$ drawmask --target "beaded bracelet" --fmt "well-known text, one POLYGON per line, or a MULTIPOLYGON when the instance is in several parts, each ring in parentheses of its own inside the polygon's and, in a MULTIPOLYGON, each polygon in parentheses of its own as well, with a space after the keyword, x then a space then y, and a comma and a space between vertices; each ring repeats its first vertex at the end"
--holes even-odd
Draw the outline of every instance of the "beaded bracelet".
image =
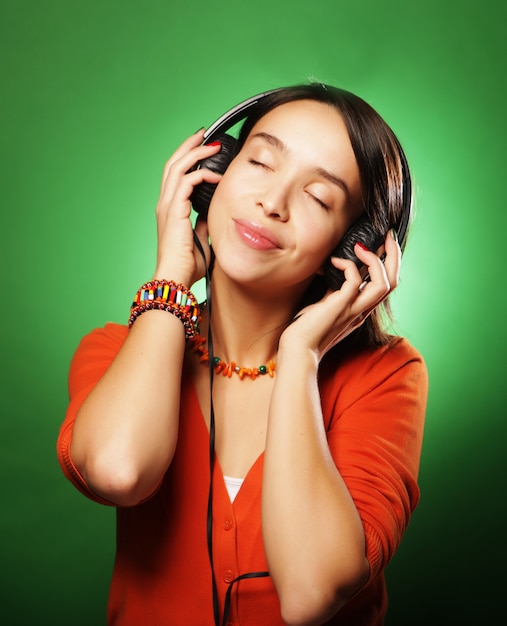
POLYGON ((187 339, 195 336, 198 332, 198 327, 200 319, 200 309, 198 301, 188 288, 181 284, 171 281, 155 279, 142 285, 136 294, 131 307, 131 312, 128 324, 129 330, 138 316, 149 310, 164 310, 176 316, 182 322, 185 329, 185 335, 187 339))

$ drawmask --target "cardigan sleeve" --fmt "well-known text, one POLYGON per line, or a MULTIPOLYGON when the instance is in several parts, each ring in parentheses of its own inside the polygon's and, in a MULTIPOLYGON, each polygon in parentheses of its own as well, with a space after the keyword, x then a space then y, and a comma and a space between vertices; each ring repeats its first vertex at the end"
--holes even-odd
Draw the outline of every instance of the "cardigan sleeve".
POLYGON ((339 363, 326 363, 321 382, 322 402, 327 429, 328 442, 332 455, 356 505, 364 528, 366 543, 366 556, 370 565, 370 581, 383 570, 398 548, 411 515, 419 501, 418 476, 428 389, 427 369, 421 356, 405 339, 395 338, 386 346, 343 357, 339 363))
POLYGON ((57 441, 57 456, 64 474, 78 490, 91 499, 102 504, 113 504, 94 493, 89 487, 81 474, 72 461, 70 450, 73 428, 77 413, 88 395, 99 381, 114 359, 128 334, 127 326, 110 323, 103 328, 96 329, 84 337, 77 348, 72 359, 69 372, 68 387, 70 400, 65 417, 60 429, 57 441))

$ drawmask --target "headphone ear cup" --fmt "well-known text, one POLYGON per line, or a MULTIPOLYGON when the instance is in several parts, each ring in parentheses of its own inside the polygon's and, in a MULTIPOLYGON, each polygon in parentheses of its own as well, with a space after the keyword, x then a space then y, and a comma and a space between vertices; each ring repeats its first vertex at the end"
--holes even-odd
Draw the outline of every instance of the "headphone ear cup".
MULTIPOLYGON (((223 174, 237 153, 237 140, 233 137, 225 133, 218 133, 207 140, 219 141, 221 144, 221 150, 216 154, 199 162, 194 169, 206 168, 220 174, 223 174)), ((206 218, 211 200, 217 185, 204 182, 196 186, 193 191, 190 198, 193 208, 201 217, 206 218)))
MULTIPOLYGON (((358 268, 363 264, 357 257, 354 252, 354 245, 359 242, 366 246, 370 250, 375 251, 383 244, 386 235, 376 228, 368 217, 364 216, 357 221, 347 232, 334 250, 331 256, 352 260, 358 268)), ((333 266, 329 258, 324 269, 324 276, 328 285, 332 290, 336 290, 340 289, 345 279, 344 273, 333 266)))

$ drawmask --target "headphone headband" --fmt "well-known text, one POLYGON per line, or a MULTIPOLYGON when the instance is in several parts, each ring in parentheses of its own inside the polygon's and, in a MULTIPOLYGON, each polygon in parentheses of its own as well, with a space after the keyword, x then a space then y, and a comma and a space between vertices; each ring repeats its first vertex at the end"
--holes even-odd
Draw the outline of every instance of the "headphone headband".
POLYGON ((402 171, 403 196, 401 217, 397 230, 398 242, 402 250, 406 242, 406 238, 412 216, 413 195, 412 186, 412 182, 408 162, 403 149, 397 138, 396 141, 400 158, 402 171))
POLYGON ((261 100, 267 96, 282 90, 284 88, 276 88, 251 97, 241 102, 220 117, 205 131, 204 136, 205 143, 214 135, 223 129, 224 131, 231 127, 246 116, 249 110, 256 106, 261 100))

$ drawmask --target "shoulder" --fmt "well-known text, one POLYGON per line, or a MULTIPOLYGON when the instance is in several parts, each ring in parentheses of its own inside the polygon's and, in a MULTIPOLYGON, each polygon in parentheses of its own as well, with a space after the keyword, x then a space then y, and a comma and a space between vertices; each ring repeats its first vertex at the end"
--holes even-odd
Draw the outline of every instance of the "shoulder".
POLYGON ((370 347, 364 347, 348 346, 343 348, 339 346, 330 352, 323 361, 320 369, 322 377, 326 378, 333 375, 339 368, 341 374, 348 373, 355 376, 364 374, 372 370, 382 371, 389 371, 410 363, 416 363, 425 370, 425 362, 420 352, 404 337, 392 336, 385 345, 370 347))
POLYGON ((108 323, 103 327, 94 329, 82 338, 75 351, 71 362, 69 374, 69 389, 72 395, 84 385, 95 383, 110 365, 123 344, 128 334, 127 326, 114 323, 108 323))
POLYGON ((107 323, 104 327, 96 328, 84 336, 79 343, 73 357, 71 367, 77 363, 87 360, 100 358, 101 356, 106 357, 111 354, 114 356, 123 344, 128 334, 128 330, 127 326, 115 323, 107 323))
POLYGON ((428 378, 426 364, 420 352, 405 338, 392 336, 386 344, 381 346, 357 348, 352 346, 338 347, 330 352, 323 361, 319 372, 321 392, 324 400, 339 395, 347 398, 350 403, 368 394, 373 390, 386 389, 400 393, 405 393, 409 390, 412 395, 419 396, 422 402, 426 401, 428 378))
POLYGON ((83 337, 79 343, 78 350, 89 348, 112 348, 117 345, 121 346, 123 343, 128 333, 128 329, 126 325, 109 322, 104 327, 96 328, 83 337))

